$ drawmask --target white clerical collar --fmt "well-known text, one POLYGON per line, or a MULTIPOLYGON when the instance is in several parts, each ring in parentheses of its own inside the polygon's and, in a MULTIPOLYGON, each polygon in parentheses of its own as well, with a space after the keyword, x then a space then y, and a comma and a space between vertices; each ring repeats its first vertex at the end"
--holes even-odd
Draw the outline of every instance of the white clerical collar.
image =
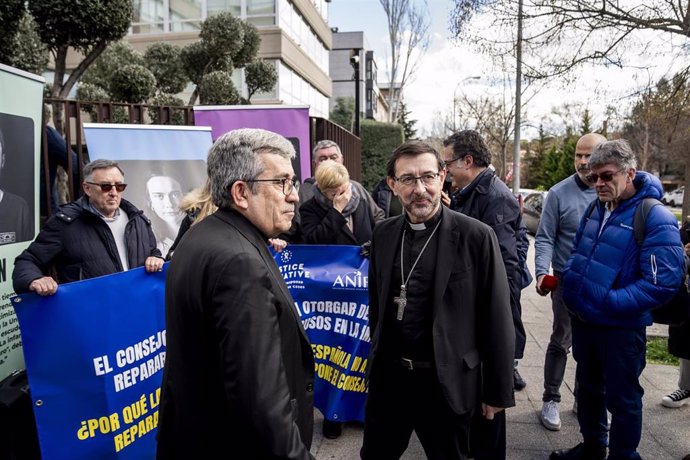
POLYGON ((410 222, 408 214, 405 214, 405 220, 410 229, 414 231, 422 231, 433 227, 440 221, 441 217, 441 208, 440 206, 436 213, 428 220, 424 222, 418 223, 414 223, 410 222))
POLYGON ((420 223, 414 223, 408 222, 409 225, 412 230, 417 231, 424 230, 426 229, 426 225, 424 222, 420 223))

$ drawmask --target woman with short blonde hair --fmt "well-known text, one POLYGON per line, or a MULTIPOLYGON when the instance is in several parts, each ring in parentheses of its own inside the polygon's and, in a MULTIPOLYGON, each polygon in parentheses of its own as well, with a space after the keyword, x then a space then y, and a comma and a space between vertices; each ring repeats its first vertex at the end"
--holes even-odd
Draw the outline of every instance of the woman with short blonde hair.
POLYGON ((303 241, 307 244, 360 245, 370 241, 376 218, 371 205, 372 201, 371 197, 362 195, 369 193, 361 187, 354 187, 345 166, 332 160, 327 160, 318 165, 315 176, 314 196, 299 207, 301 220, 303 241))

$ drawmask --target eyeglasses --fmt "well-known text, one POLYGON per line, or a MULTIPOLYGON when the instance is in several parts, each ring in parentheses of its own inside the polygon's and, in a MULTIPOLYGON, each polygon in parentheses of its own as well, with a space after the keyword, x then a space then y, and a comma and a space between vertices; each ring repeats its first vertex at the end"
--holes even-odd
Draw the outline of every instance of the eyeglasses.
POLYGON ((101 191, 106 192, 106 193, 111 191, 113 187, 115 188, 117 192, 122 192, 126 189, 127 185, 128 184, 122 183, 113 184, 109 183, 97 183, 85 181, 85 183, 95 186, 100 187, 101 191))
POLYGON ((398 182, 402 185, 406 187, 412 187, 416 185, 417 180, 421 181, 423 185, 428 186, 432 185, 436 183, 436 179, 439 177, 439 173, 427 173, 420 176, 405 175, 400 177, 394 177, 393 179, 398 182))
POLYGON ((626 168, 622 168, 618 170, 613 172, 604 172, 600 174, 590 174, 584 177, 589 183, 596 183, 600 178, 604 182, 609 182, 613 180, 614 176, 623 171, 626 168))
POLYGON ((444 160, 446 166, 449 166, 456 162, 458 160, 463 160, 466 155, 465 156, 461 156, 455 157, 449 160, 444 160))
POLYGON ((294 192, 299 190, 299 184, 298 180, 294 178, 290 179, 286 178, 279 179, 264 179, 244 180, 248 183, 260 182, 264 182, 276 184, 280 183, 282 187, 282 190, 285 196, 287 196, 294 192))

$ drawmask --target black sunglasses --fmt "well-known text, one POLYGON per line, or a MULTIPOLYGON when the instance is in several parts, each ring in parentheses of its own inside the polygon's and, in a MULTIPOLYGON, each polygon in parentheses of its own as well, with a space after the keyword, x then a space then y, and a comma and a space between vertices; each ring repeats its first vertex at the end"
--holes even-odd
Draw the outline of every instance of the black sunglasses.
POLYGON ((104 192, 110 192, 114 186, 117 192, 122 192, 126 189, 127 185, 128 184, 120 183, 116 184, 104 183, 98 183, 90 182, 86 181, 85 183, 96 186, 100 187, 100 189, 104 192))
POLYGON ((626 168, 622 168, 618 170, 613 172, 604 172, 600 174, 590 174, 584 177, 589 183, 596 183, 600 178, 604 182, 609 182, 613 180, 613 177, 625 169, 626 168))

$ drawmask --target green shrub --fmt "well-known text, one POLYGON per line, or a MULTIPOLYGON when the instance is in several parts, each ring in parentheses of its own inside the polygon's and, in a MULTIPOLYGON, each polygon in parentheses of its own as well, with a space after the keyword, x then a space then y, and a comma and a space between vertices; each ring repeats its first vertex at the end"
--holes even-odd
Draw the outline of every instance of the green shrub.
POLYGON ((646 358, 649 363, 658 364, 662 364, 678 366, 679 364, 679 359, 668 352, 668 342, 667 338, 661 337, 648 337, 647 341, 646 358))
POLYGON ((151 71, 143 66, 135 64, 128 64, 117 70, 113 73, 109 89, 113 100, 120 102, 137 103, 141 103, 146 101, 154 94, 156 86, 156 81, 155 77, 151 71))
POLYGON ((199 88, 199 100, 202 105, 234 105, 240 103, 240 95, 233 82, 231 72, 219 71, 215 71, 205 75, 202 79, 199 88))
POLYGON ((362 184, 371 192, 378 181, 386 176, 386 165, 391 154, 403 141, 403 127, 398 124, 377 122, 372 120, 362 120, 361 125, 362 155, 362 184))
MULTIPOLYGON (((158 124, 161 110, 158 106, 180 107, 184 106, 184 101, 170 94, 160 94, 153 97, 148 103, 157 107, 149 107, 149 117, 153 124, 158 124)), ((171 109, 171 120, 170 124, 175 125, 185 125, 184 111, 171 109)))
MULTIPOLYGON (((76 92, 76 99, 82 101, 106 102, 110 100, 109 95, 106 90, 96 85, 88 83, 80 83, 76 92)), ((97 120, 97 106, 90 104, 81 104, 81 109, 85 112, 89 114, 94 122, 97 120)))

